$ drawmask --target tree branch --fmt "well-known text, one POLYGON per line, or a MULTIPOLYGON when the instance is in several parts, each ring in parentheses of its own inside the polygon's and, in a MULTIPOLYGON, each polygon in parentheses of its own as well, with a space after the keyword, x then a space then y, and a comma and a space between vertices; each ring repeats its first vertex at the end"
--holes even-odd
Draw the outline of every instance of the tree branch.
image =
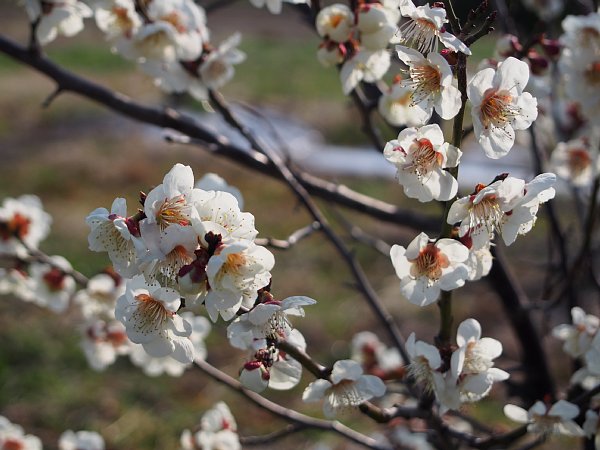
MULTIPOLYGON (((190 142, 197 143, 201 142, 207 149, 217 155, 233 161, 243 166, 278 179, 283 178, 274 165, 262 154, 233 145, 225 136, 216 134, 206 128, 197 119, 170 108, 158 109, 139 104, 123 94, 112 91, 102 86, 82 78, 63 69, 43 56, 32 54, 21 46, 0 35, 0 52, 5 54, 37 70, 55 81, 62 91, 76 93, 135 120, 165 128, 170 128, 190 137, 190 142)), ((304 172, 297 172, 297 179, 307 191, 321 198, 363 213, 373 218, 421 230, 435 230, 437 220, 431 217, 400 209, 395 206, 359 193, 343 185, 336 184, 304 172)))

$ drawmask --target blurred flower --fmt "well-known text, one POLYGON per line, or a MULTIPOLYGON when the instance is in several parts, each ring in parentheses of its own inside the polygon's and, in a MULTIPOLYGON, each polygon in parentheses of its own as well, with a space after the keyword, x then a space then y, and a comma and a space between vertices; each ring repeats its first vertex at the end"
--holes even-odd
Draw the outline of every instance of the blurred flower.
POLYGON ((105 445, 104 440, 101 435, 96 432, 90 431, 80 431, 74 432, 70 430, 66 430, 60 437, 58 445, 60 450, 105 450, 105 445))
POLYGON ((16 449, 21 450, 42 450, 42 445, 41 441, 38 437, 31 435, 25 435, 23 429, 18 425, 12 423, 6 418, 0 415, 0 448, 8 450, 16 449))
POLYGON ((545 435, 554 434, 561 434, 569 436, 583 436, 585 432, 572 420, 579 415, 579 407, 565 400, 560 400, 550 407, 538 400, 528 411, 515 405, 509 404, 505 405, 504 410, 505 415, 516 422, 529 424, 527 428, 529 432, 545 435))
POLYGON ((31 195, 24 195, 17 198, 6 198, 3 202, 0 208, 0 254, 10 254, 25 258, 28 254, 28 248, 33 249, 37 249, 40 242, 47 237, 52 220, 51 216, 44 211, 40 200, 37 196, 31 195))
POLYGON ((186 429, 182 433, 180 441, 181 445, 181 450, 194 450, 198 449, 207 450, 241 450, 241 446, 237 432, 237 426, 234 418, 226 404, 223 402, 219 402, 206 412, 202 417, 199 430, 194 432, 186 429))
POLYGON ((45 45, 54 40, 59 34, 70 37, 80 32, 84 28, 83 19, 92 16, 93 12, 85 3, 77 0, 25 0, 25 8, 31 22, 39 21, 36 30, 36 39, 40 44, 45 45))

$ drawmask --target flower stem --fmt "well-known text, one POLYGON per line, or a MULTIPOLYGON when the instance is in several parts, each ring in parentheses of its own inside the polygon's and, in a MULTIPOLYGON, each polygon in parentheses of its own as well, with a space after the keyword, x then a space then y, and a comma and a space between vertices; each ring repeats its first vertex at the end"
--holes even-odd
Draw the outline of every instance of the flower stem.
MULTIPOLYGON (((458 52, 456 71, 458 84, 458 88, 461 93, 461 106, 458 113, 454 119, 453 126, 452 145, 459 149, 462 144, 463 132, 463 122, 467 99, 467 92, 466 55, 458 52)), ((452 326, 453 321, 452 310, 452 291, 442 291, 440 300, 438 304, 440 311, 440 327, 436 342, 438 346, 448 346, 451 342, 452 326)), ((453 199, 451 199, 445 203, 442 227, 440 238, 451 238, 453 231, 453 224, 448 224, 447 220, 449 212, 453 199)), ((447 169, 454 178, 458 179, 459 165, 455 167, 447 169)))

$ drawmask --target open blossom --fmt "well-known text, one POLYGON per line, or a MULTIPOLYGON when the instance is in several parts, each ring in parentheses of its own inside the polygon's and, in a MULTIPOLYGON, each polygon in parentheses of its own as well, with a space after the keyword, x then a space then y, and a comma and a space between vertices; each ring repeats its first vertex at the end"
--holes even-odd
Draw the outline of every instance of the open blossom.
POLYGON ((258 304, 250 311, 240 316, 227 327, 227 336, 232 346, 242 349, 248 349, 253 348, 254 341, 270 338, 287 338, 292 331, 292 327, 290 322, 288 316, 304 316, 304 306, 312 305, 316 303, 314 299, 302 296, 293 296, 280 301, 273 300, 258 304))
POLYGON ((115 274, 111 276, 105 273, 102 273, 90 278, 85 289, 78 292, 74 297, 74 303, 78 305, 84 318, 90 318, 99 317, 110 318, 114 316, 114 308, 118 297, 124 293, 124 284, 120 278, 115 274))
POLYGON ((349 95, 361 81, 372 83, 380 79, 384 76, 391 64, 390 54, 385 50, 370 51, 371 50, 360 50, 346 61, 343 65, 340 71, 340 77, 344 94, 349 95))
POLYGON ((514 145, 515 137, 515 130, 523 130, 528 128, 537 117, 537 101, 531 94, 523 91, 529 80, 529 67, 526 63, 510 56, 498 65, 498 69, 487 68, 480 71, 473 77, 467 87, 468 96, 472 103, 472 118, 475 136, 489 158, 496 159, 506 155, 514 145))
POLYGON ((397 348, 391 347, 387 347, 374 333, 367 331, 356 333, 352 340, 352 359, 360 363, 364 371, 370 374, 379 375, 385 379, 386 375, 399 370, 405 364, 397 348))
POLYGON ((86 218, 86 222, 90 228, 90 233, 88 237, 89 249, 98 252, 107 252, 116 272, 126 278, 135 275, 138 269, 137 264, 136 241, 139 236, 138 223, 127 217, 126 200, 122 198, 116 198, 113 202, 110 213, 106 208, 98 208, 90 213, 86 218))
POLYGON ((465 263, 469 271, 468 280, 471 281, 476 281, 488 275, 491 269, 493 262, 493 257, 490 251, 489 245, 478 249, 471 249, 469 252, 469 256, 465 263))
POLYGON ((111 43, 113 51, 121 53, 126 52, 131 40, 138 30, 142 25, 142 19, 135 9, 135 4, 134 0, 98 0, 93 4, 95 21, 99 29, 103 31, 106 35, 107 40, 111 43))
POLYGON ((211 319, 215 322, 219 314, 226 320, 230 320, 241 305, 248 307, 252 306, 257 296, 257 291, 269 283, 271 276, 270 271, 274 265, 274 255, 264 247, 240 241, 228 244, 224 243, 210 259, 206 267, 206 272, 210 289, 205 300, 205 305, 211 319))
POLYGON ((453 79, 452 71, 447 61, 438 53, 429 53, 426 58, 417 51, 410 48, 397 45, 396 51, 401 61, 408 65, 410 78, 401 82, 412 89, 410 108, 419 111, 418 114, 427 115, 427 121, 431 116, 434 110, 446 121, 456 116, 462 104, 460 91, 453 84, 453 79))
POLYGON ((306 402, 316 402, 324 399, 323 407, 323 411, 326 417, 330 418, 334 418, 339 411, 348 408, 355 407, 368 400, 374 397, 380 397, 385 393, 386 387, 381 379, 372 375, 364 375, 360 364, 355 361, 349 360, 342 360, 335 363, 329 380, 319 379, 310 383, 303 393, 302 399, 306 402))
POLYGON ((417 126, 427 122, 429 118, 428 112, 423 109, 412 107, 412 89, 408 86, 399 80, 392 85, 388 91, 383 92, 378 102, 378 110, 387 122, 395 126, 417 126))
POLYGON ((578 187, 583 187, 591 185, 593 179, 600 171, 600 160, 598 156, 598 149, 590 145, 588 139, 576 139, 566 142, 560 142, 552 152, 550 163, 557 176, 569 182, 578 187))
POLYGON ((32 279, 34 282, 34 302, 40 306, 45 307, 57 313, 61 313, 65 311, 69 305, 69 302, 75 290, 76 284, 72 276, 68 274, 72 269, 70 263, 62 256, 56 255, 49 258, 50 264, 42 263, 32 263, 30 270, 32 279))
POLYGON ((384 157, 398 168, 396 179, 403 185, 405 194, 409 197, 425 202, 433 200, 446 201, 456 196, 458 185, 457 181, 445 168, 457 166, 462 152, 454 146, 445 142, 442 131, 436 123, 418 128, 406 128, 401 131, 397 139, 387 143, 384 150, 384 157))
POLYGON ((244 200, 241 191, 236 187, 227 183, 226 180, 217 174, 213 173, 207 173, 198 180, 197 180, 194 187, 206 191, 217 191, 229 193, 234 196, 237 201, 238 208, 241 210, 244 206, 244 200))
POLYGON ((476 250, 487 246, 493 238, 496 231, 500 232, 506 245, 511 245, 518 235, 525 234, 530 231, 535 222, 538 209, 540 204, 554 197, 555 193, 553 186, 557 177, 552 173, 539 174, 532 182, 526 184, 523 180, 512 177, 508 177, 495 181, 488 186, 478 185, 474 193, 456 200, 451 206, 448 216, 448 224, 460 223, 459 230, 459 237, 469 236, 472 244, 471 249, 476 250))
POLYGON ((441 290, 448 291, 463 286, 468 275, 468 269, 464 263, 467 259, 469 251, 464 245, 454 239, 441 239, 434 243, 430 242, 429 238, 425 233, 421 233, 412 241, 406 249, 398 245, 394 245, 391 250, 390 255, 397 275, 400 280, 400 291, 411 303, 421 306, 425 306, 437 301, 441 290))
POLYGON ((6 198, 0 208, 0 253, 13 254, 24 258, 28 253, 27 248, 37 249, 40 242, 47 237, 52 220, 51 216, 44 211, 40 200, 37 196, 31 195, 24 195, 17 198, 6 198))
POLYGON ((322 37, 338 43, 342 43, 348 40, 351 36, 354 24, 354 14, 348 6, 338 3, 324 7, 320 10, 316 18, 316 27, 318 34, 322 37))
POLYGON ((590 349, 592 341, 600 328, 600 319, 594 315, 586 314, 584 310, 579 307, 575 307, 571 309, 572 324, 562 324, 555 327, 552 331, 552 335, 560 340, 564 341, 563 350, 572 357, 580 357, 590 349))
POLYGON ((459 324, 456 340, 458 347, 451 355, 451 368, 446 377, 450 382, 449 384, 456 387, 457 394, 456 398, 457 402, 445 406, 451 409, 457 409, 462 402, 472 402, 477 401, 486 396, 491 389, 494 382, 508 380, 509 374, 501 369, 495 368, 493 360, 502 354, 502 345, 498 340, 481 336, 481 325, 474 319, 468 319, 459 324))
POLYGON ((505 405, 504 410, 505 415, 516 422, 528 424, 527 431, 544 435, 553 434, 561 434, 569 436, 583 436, 585 432, 573 421, 579 414, 579 407, 565 400, 560 400, 550 407, 542 402, 538 400, 528 411, 515 405, 509 404, 505 405))
POLYGON ((401 25, 399 31, 399 42, 405 45, 413 46, 423 54, 427 54, 431 52, 437 52, 438 44, 438 38, 446 48, 456 52, 461 52, 467 55, 471 54, 470 49, 462 42, 457 37, 446 31, 445 25, 448 21, 444 7, 434 6, 432 7, 427 4, 418 7, 410 0, 400 0, 400 11, 402 16, 410 18, 410 20, 401 25))
POLYGON ((61 436, 59 440, 59 450, 104 450, 105 448, 104 440, 101 435, 96 432, 90 431, 80 431, 74 432, 70 430, 66 430, 61 436))
POLYGON ((84 28, 83 19, 92 16, 92 10, 84 3, 78 0, 25 0, 25 8, 31 22, 39 21, 36 30, 36 37, 39 43, 44 45, 54 40, 59 34, 69 37, 78 33, 84 28))
POLYGON ((219 402, 204 414, 201 420, 199 430, 193 432, 187 429, 183 431, 180 440, 181 446, 181 450, 195 450, 199 449, 208 450, 241 450, 241 446, 237 432, 237 424, 227 405, 223 402, 219 402))
POLYGON ((42 450, 42 444, 40 439, 34 435, 25 434, 21 426, 11 423, 5 416, 0 416, 0 447, 4 450, 18 449, 19 450, 42 450))
POLYGON ((94 371, 102 371, 115 362, 118 355, 124 355, 129 353, 131 349, 131 343, 128 339, 124 325, 120 322, 115 320, 107 321, 97 319, 95 320, 88 320, 82 330, 82 338, 81 345, 89 365, 94 371))
POLYGON ((126 326, 127 335, 132 342, 142 344, 145 350, 150 356, 159 357, 170 355, 179 362, 186 363, 193 361, 194 355, 194 347, 189 337, 192 331, 191 325, 177 314, 181 302, 179 293, 173 289, 161 287, 158 283, 147 284, 142 276, 137 276, 127 282, 125 294, 118 298, 115 313, 115 317, 126 326))
POLYGON ((358 9, 356 28, 359 32, 360 40, 362 47, 373 50, 385 49, 393 38, 397 31, 398 14, 394 14, 381 3, 362 4, 358 9))

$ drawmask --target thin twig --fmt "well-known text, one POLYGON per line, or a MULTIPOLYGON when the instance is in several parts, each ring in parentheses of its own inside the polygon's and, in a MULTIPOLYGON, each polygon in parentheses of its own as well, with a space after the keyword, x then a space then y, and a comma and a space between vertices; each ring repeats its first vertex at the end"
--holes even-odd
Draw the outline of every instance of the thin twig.
POLYGON ((282 406, 267 399, 256 393, 246 389, 236 380, 203 360, 198 359, 194 361, 194 365, 214 380, 227 386, 241 395, 262 409, 291 423, 300 424, 308 428, 316 429, 335 433, 350 441, 368 448, 378 450, 391 450, 391 447, 376 442, 375 439, 368 437, 336 421, 330 421, 314 418, 282 406))
POLYGON ((318 222, 314 222, 309 225, 297 230, 293 233, 286 239, 264 238, 259 238, 255 239, 255 243, 259 245, 285 250, 292 248, 293 246, 301 240, 312 235, 316 231, 320 229, 320 225, 318 222))
POLYGON ((252 446, 270 444, 278 440, 286 437, 290 435, 304 430, 307 428, 304 424, 290 424, 282 429, 265 435, 259 436, 239 436, 240 443, 244 446, 252 446))
MULTIPOLYGON (((216 134, 205 127, 195 118, 170 108, 160 109, 141 105, 125 95, 108 89, 65 70, 41 55, 32 55, 23 47, 0 35, 0 52, 33 68, 52 79, 66 92, 72 92, 99 103, 108 108, 138 121, 177 131, 188 136, 194 144, 202 143, 205 148, 217 155, 233 161, 243 166, 275 178, 282 178, 274 166, 261 154, 232 144, 225 136, 216 134)), ((297 171, 297 177, 301 184, 312 194, 321 198, 361 212, 377 219, 421 230, 435 230, 437 219, 410 211, 406 211, 390 204, 359 193, 345 186, 330 182, 305 172, 297 171)))

